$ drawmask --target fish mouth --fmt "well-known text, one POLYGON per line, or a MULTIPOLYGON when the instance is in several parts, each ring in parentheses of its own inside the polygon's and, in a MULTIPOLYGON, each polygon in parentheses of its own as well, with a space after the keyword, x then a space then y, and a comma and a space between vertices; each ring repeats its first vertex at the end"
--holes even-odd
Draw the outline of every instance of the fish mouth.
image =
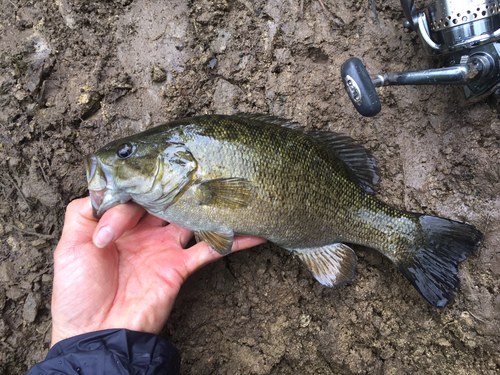
POLYGON ((89 191, 94 217, 100 219, 107 210, 118 205, 118 204, 127 202, 130 198, 130 196, 114 188, 113 180, 110 168, 100 162, 95 155, 89 155, 84 158, 84 162, 86 170, 89 191))
POLYGON ((94 218, 100 219, 106 211, 115 206, 121 203, 120 200, 114 200, 106 199, 109 194, 109 189, 102 190, 89 190, 94 218))

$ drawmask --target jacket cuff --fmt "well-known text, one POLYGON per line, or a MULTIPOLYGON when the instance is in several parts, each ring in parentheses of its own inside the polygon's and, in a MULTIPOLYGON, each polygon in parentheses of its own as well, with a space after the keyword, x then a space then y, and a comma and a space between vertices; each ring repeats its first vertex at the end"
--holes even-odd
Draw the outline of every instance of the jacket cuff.
POLYGON ((47 355, 45 361, 34 366, 26 375, 31 375, 56 372, 64 374, 93 375, 114 373, 122 375, 132 374, 141 375, 179 375, 180 357, 178 350, 169 342, 154 334, 120 329, 111 329, 88 333, 63 340, 53 346, 47 355))

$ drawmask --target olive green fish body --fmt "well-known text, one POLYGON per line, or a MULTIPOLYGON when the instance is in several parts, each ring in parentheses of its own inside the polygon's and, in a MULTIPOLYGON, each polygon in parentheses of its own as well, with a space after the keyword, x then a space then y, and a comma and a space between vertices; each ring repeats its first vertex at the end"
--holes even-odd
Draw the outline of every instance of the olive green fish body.
POLYGON ((318 247, 337 242, 356 243, 374 248, 395 259, 405 237, 418 235, 414 216, 394 209, 384 204, 362 189, 353 179, 352 173, 327 144, 305 135, 302 131, 290 129, 277 124, 269 124, 241 119, 209 116, 201 118, 179 138, 199 161, 194 180, 206 181, 237 176, 248 181, 252 188, 252 198, 246 206, 236 209, 223 205, 201 205, 196 193, 197 185, 192 186, 171 206, 160 215, 167 220, 181 225, 190 218, 198 217, 197 223, 189 229, 198 230, 232 229, 236 234, 246 234, 264 237, 287 249, 318 247), (394 233, 402 235, 390 237, 384 233, 395 227, 394 233), (204 228, 200 227, 205 223, 212 223, 204 228))
POLYGON ((234 233, 263 237, 296 253, 318 280, 328 286, 342 285, 353 279, 357 258, 346 243, 359 244, 376 249, 392 260, 425 298, 434 305, 441 307, 451 300, 458 285, 456 266, 479 245, 482 235, 472 226, 443 219, 396 210, 376 199, 372 194, 378 181, 378 170, 371 154, 345 135, 322 132, 305 132, 294 123, 266 116, 253 115, 223 116, 214 115, 178 120, 111 143, 86 159, 90 191, 95 209, 101 214, 115 204, 128 200, 136 201, 152 214, 195 232, 198 239, 206 241, 214 249, 224 254, 230 251, 234 233))

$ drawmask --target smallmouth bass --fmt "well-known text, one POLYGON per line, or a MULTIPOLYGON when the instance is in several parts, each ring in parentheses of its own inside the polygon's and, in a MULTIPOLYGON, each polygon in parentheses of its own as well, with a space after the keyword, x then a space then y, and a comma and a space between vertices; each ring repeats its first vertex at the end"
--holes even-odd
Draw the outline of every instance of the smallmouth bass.
POLYGON ((295 253, 320 283, 330 287, 344 285, 354 279, 357 257, 348 244, 356 244, 374 248, 394 262, 402 273, 427 301, 437 307, 443 307, 454 298, 459 284, 457 265, 475 251, 484 237, 474 226, 442 218, 397 210, 373 197, 379 179, 378 170, 372 154, 346 135, 326 132, 306 131, 295 123, 265 115, 241 114, 236 116, 209 115, 177 120, 110 143, 85 159, 89 189, 95 216, 99 218, 105 211, 118 204, 133 200, 151 214, 195 232, 196 239, 205 241, 214 250, 224 255, 231 251, 234 234, 259 236, 295 253))

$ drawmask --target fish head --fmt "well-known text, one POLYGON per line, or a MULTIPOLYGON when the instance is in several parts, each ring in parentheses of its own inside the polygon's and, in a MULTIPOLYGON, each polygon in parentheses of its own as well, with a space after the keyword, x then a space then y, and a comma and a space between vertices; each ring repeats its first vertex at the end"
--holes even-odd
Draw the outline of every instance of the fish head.
POLYGON ((93 154, 89 155, 84 158, 89 191, 95 217, 100 218, 109 209, 119 204, 132 200, 145 207, 149 205, 168 205, 190 180, 193 172, 196 168, 196 162, 189 151, 184 145, 175 143, 142 141, 133 136, 111 142, 93 154))

